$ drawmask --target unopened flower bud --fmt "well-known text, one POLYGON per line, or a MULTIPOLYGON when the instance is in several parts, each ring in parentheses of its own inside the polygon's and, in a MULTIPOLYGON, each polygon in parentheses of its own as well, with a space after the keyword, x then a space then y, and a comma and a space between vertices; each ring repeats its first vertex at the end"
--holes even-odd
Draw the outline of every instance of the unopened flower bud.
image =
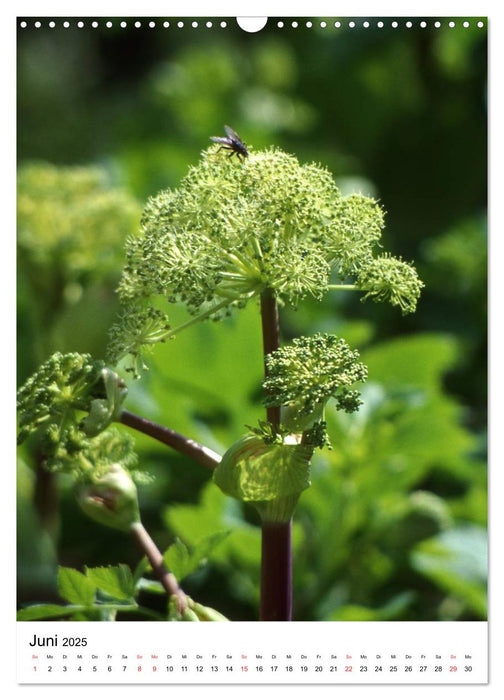
POLYGON ((129 473, 117 463, 111 465, 107 473, 99 477, 91 477, 91 480, 78 485, 77 500, 83 511, 92 519, 106 526, 123 531, 129 531, 134 523, 140 522, 140 517, 137 494, 137 489, 129 473))
POLYGON ((182 621, 197 621, 199 622, 200 620, 197 614, 192 610, 188 607, 187 606, 182 613, 182 621))
POLYGON ((127 388, 123 380, 114 371, 105 366, 100 373, 105 391, 105 398, 96 398, 91 401, 88 416, 83 420, 81 425, 82 429, 87 436, 92 437, 97 435, 107 428, 111 422, 118 419, 122 409, 122 404, 127 394, 127 388))
POLYGON ((230 621, 226 617, 216 610, 212 608, 202 605, 194 601, 190 600, 189 603, 190 607, 194 612, 197 616, 200 621, 208 621, 219 622, 230 621))

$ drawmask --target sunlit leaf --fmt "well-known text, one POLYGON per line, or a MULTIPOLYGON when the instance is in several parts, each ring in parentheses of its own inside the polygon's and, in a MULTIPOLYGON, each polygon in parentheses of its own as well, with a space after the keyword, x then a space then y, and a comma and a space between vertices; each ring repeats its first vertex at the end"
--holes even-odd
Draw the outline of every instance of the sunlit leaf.
POLYGON ((134 595, 134 584, 131 571, 128 566, 121 564, 117 566, 100 567, 90 568, 86 567, 86 576, 100 591, 113 598, 120 600, 128 600, 134 595))
POLYGON ((66 567, 59 567, 58 572, 58 591, 61 597, 71 603, 89 605, 93 603, 95 597, 96 585, 83 574, 75 569, 66 567))

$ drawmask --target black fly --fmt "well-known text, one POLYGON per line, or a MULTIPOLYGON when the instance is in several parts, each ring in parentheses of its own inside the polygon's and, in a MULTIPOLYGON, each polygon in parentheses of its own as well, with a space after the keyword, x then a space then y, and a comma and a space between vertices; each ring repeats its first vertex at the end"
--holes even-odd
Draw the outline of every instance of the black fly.
POLYGON ((235 131, 225 124, 224 128, 226 133, 226 137, 210 137, 210 140, 216 143, 221 144, 221 148, 216 152, 218 152, 222 149, 230 151, 229 157, 232 157, 235 153, 240 160, 250 155, 245 145, 235 131))

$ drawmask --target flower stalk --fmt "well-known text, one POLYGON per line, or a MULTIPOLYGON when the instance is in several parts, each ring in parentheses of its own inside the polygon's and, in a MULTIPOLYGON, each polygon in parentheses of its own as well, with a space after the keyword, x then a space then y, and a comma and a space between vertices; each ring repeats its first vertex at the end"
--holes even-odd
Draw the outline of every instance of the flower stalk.
POLYGON ((290 621, 292 617, 292 545, 291 540, 292 518, 285 522, 273 522, 263 519, 262 526, 261 567, 261 587, 260 620, 275 621, 290 621))
POLYGON ((209 448, 175 431, 158 424, 148 419, 139 416, 127 410, 122 410, 119 420, 125 425, 152 437, 194 460, 208 469, 212 470, 216 468, 221 459, 220 455, 209 448))
MULTIPOLYGON (((263 514, 261 530, 261 576, 260 599, 260 620, 275 621, 290 621, 292 617, 292 546, 291 541, 292 517, 282 515, 288 519, 278 522, 269 519, 268 514, 263 514)), ((263 343, 263 349, 265 358, 271 353, 277 350, 280 346, 278 305, 274 293, 270 290, 265 290, 261 295, 261 312, 263 343)), ((275 431, 279 429, 280 423, 280 406, 267 406, 267 419, 275 431)), ((268 367, 265 359, 265 377, 268 378, 268 367)))
POLYGON ((150 563, 154 573, 162 585, 170 599, 175 596, 177 605, 177 611, 181 616, 188 607, 188 601, 184 592, 180 587, 175 577, 166 567, 164 563, 162 554, 141 522, 136 522, 131 525, 131 533, 135 541, 150 563))
MULTIPOLYGON (((261 294, 261 313, 263 344, 263 352, 265 358, 271 353, 278 349, 280 344, 279 337, 279 324, 278 305, 274 293, 268 289, 261 294)), ((274 430, 278 430, 280 422, 280 406, 268 406, 266 410, 267 414, 267 419, 271 424, 274 430)), ((268 368, 265 360, 265 376, 267 379, 268 373, 268 368)))

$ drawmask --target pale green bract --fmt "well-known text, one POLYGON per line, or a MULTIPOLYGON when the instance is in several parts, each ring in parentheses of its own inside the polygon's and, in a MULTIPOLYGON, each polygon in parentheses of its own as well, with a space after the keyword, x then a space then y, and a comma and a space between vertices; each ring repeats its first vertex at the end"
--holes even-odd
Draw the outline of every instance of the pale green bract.
POLYGON ((309 466, 314 447, 289 442, 267 445, 256 435, 245 435, 236 442, 225 454, 213 474, 214 481, 223 492, 240 500, 254 502, 269 501, 282 497, 297 495, 309 486, 309 466))

